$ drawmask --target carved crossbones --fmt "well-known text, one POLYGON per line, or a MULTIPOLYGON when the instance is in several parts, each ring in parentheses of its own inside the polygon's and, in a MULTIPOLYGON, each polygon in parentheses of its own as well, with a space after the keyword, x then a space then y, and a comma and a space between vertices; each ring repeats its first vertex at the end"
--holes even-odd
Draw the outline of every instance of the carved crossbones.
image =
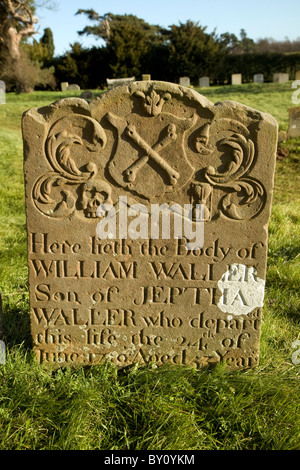
POLYGON ((159 142, 158 142, 152 147, 138 134, 134 125, 132 124, 128 124, 126 121, 111 113, 107 113, 107 118, 113 126, 123 132, 141 148, 144 152, 143 155, 124 171, 125 176, 128 182, 132 182, 135 181, 137 173, 151 158, 154 161, 165 171, 169 178, 170 185, 175 185, 179 177, 179 173, 175 170, 159 155, 158 150, 160 150, 171 142, 176 140, 177 136, 176 131, 176 126, 173 124, 169 124, 165 129, 165 134, 159 142))

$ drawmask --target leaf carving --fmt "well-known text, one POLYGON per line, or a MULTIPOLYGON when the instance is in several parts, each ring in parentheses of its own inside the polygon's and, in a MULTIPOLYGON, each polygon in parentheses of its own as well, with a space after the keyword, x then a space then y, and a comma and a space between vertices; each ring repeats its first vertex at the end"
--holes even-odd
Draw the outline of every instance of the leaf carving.
POLYGON ((82 115, 73 115, 70 118, 66 116, 59 119, 51 127, 45 143, 45 152, 48 160, 53 170, 44 175, 36 181, 33 191, 33 198, 38 209, 46 215, 53 217, 65 217, 70 215, 75 210, 77 196, 76 190, 78 186, 96 175, 98 169, 96 163, 89 161, 80 167, 76 162, 76 158, 75 146, 83 146, 83 151, 80 155, 86 153, 88 159, 89 152, 94 152, 105 147, 107 140, 105 132, 99 123, 90 117, 82 115))
MULTIPOLYGON (((255 217, 261 210, 265 201, 265 192, 263 187, 256 179, 247 177, 249 171, 254 162, 255 156, 255 146, 253 141, 247 137, 247 129, 239 123, 224 119, 222 131, 223 137, 217 140, 215 144, 209 144, 210 148, 214 148, 213 152, 223 152, 224 157, 230 158, 224 171, 219 171, 214 167, 210 165, 204 171, 205 180, 214 187, 226 190, 226 194, 221 200, 221 212, 227 217, 237 220, 243 220, 255 217), (229 137, 224 137, 224 133, 229 133, 229 137), (238 131, 239 125, 241 130, 238 131)), ((210 140, 218 139, 217 129, 212 136, 210 132, 210 140)))
POLYGON ((217 172, 214 167, 210 166, 207 169, 205 174, 207 180, 213 184, 219 184, 226 185, 231 183, 232 181, 241 177, 248 171, 254 159, 255 150, 253 141, 244 137, 243 135, 240 134, 234 135, 229 138, 220 140, 217 144, 218 147, 230 147, 232 159, 230 162, 226 171, 222 173, 217 172))

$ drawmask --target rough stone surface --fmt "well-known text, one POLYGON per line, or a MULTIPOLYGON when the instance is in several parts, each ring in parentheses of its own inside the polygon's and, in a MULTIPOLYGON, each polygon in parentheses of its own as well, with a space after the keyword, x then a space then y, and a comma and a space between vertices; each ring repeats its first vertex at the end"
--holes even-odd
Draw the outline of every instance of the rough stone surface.
POLYGON ((179 85, 187 87, 191 86, 190 85, 190 77, 184 76, 185 77, 180 77, 179 80, 179 85))
POLYGON ((235 368, 246 368, 258 365, 267 251, 267 229, 271 206, 277 139, 277 123, 271 116, 234 102, 213 103, 192 90, 170 83, 141 81, 109 91, 90 103, 78 98, 68 98, 43 108, 29 110, 23 115, 24 162, 26 197, 31 328, 34 350, 39 361, 61 364, 89 364, 111 361, 121 368, 136 363, 182 364, 200 367, 224 362, 235 368), (193 222, 204 224, 204 242, 201 248, 192 249, 187 243, 189 234, 174 239, 171 225, 170 238, 148 238, 142 230, 145 213, 149 215, 154 204, 202 206, 204 222, 193 222), (110 239, 99 239, 96 234, 105 214, 99 214, 99 205, 104 202, 114 209, 118 220, 116 235, 108 228, 110 239), (131 209, 127 232, 124 222, 124 200, 131 209), (142 238, 128 238, 133 226, 139 227, 142 238))
POLYGON ((289 74, 287 73, 277 73, 273 74, 273 82, 276 83, 285 83, 289 81, 289 74))
POLYGON ((264 75, 262 74, 255 74, 253 78, 253 82, 256 83, 264 83, 264 75))
POLYGON ((288 110, 289 112, 289 124, 287 132, 287 138, 299 137, 300 135, 300 107, 293 107, 288 110))
POLYGON ((238 85, 242 84, 242 74, 232 74, 231 79, 232 85, 238 85))
POLYGON ((210 85, 209 77, 200 77, 199 80, 199 86, 200 88, 205 87, 209 87, 210 85))

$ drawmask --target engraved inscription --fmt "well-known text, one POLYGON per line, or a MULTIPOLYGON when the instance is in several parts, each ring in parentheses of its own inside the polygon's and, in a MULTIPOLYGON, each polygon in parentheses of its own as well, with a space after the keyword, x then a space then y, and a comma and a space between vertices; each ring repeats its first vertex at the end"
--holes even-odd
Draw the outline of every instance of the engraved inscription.
POLYGON ((204 367, 223 362, 234 368, 246 368, 258 365, 267 254, 267 226, 270 213, 278 127, 272 117, 238 104, 227 102, 214 105, 193 90, 165 82, 143 81, 115 88, 90 103, 78 98, 65 99, 40 110, 30 110, 23 117, 28 255, 31 330, 34 350, 38 361, 59 364, 91 364, 111 362, 118 367, 153 363, 204 367), (175 218, 164 218, 162 213, 155 217, 150 207, 182 207, 188 206, 192 224, 198 224, 198 206, 202 207, 204 243, 193 249, 189 243, 192 236, 175 230, 175 218), (151 235, 143 228, 141 207, 147 208, 147 222, 158 225, 157 235, 151 235), (169 237, 162 237, 163 224, 169 222, 169 237), (116 214, 117 227, 113 227, 107 214, 116 214), (99 223, 106 226, 103 237, 97 229, 99 223), (120 204, 126 198, 125 210, 120 204))

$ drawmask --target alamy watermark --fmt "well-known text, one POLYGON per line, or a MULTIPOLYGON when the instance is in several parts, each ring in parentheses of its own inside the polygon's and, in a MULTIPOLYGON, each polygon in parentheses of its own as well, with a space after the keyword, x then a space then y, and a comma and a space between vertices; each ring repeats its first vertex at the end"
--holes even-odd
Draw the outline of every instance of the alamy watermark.
POLYGON ((293 92, 292 96, 292 100, 293 104, 298 105, 300 104, 300 80, 294 80, 291 87, 292 89, 296 89, 297 90, 293 92))
POLYGON ((99 239, 125 239, 129 238, 133 240, 142 239, 173 239, 186 238, 186 248, 190 250, 202 249, 204 242, 204 220, 205 206, 202 204, 186 204, 182 207, 175 203, 171 205, 165 204, 150 204, 150 211, 146 205, 138 203, 129 205, 126 196, 119 196, 118 205, 107 204, 107 203, 100 205, 97 210, 97 217, 103 217, 97 224, 96 232, 99 239))
POLYGON ((294 349, 298 348, 297 350, 293 352, 292 357, 292 363, 295 365, 299 365, 300 363, 300 340, 297 340, 292 343, 292 348, 294 349))

